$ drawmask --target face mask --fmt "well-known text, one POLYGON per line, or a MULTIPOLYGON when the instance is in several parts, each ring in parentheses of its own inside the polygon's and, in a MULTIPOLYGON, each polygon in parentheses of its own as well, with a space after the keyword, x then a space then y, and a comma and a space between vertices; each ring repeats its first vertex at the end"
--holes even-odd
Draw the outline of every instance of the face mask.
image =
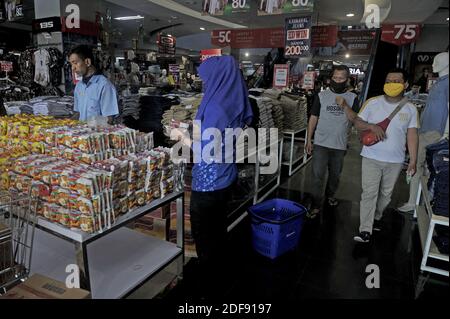
POLYGON ((336 82, 333 80, 331 80, 330 85, 331 89, 336 93, 339 94, 344 93, 347 87, 347 83, 345 82, 340 83, 336 82))
POLYGON ((386 94, 387 95, 391 97, 396 97, 400 95, 404 90, 405 89, 404 84, 400 83, 386 83, 384 86, 384 91, 386 94))

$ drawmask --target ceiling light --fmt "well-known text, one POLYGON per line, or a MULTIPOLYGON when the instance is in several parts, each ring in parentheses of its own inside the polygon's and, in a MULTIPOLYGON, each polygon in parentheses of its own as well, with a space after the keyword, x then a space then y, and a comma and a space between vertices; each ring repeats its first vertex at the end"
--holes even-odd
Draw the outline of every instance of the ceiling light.
POLYGON ((447 18, 446 21, 449 21, 449 18, 447 18))
POLYGON ((349 13, 345 16, 349 17, 353 17, 356 15, 353 13, 349 13))
POLYGON ((116 20, 124 21, 129 20, 135 20, 144 19, 144 17, 140 15, 136 15, 138 16, 128 16, 113 18, 116 20))
POLYGON ((200 27, 200 30, 205 31, 203 30, 207 30, 203 27, 200 27))
POLYGON ((352 29, 353 27, 352 26, 348 26, 348 29, 352 29))
POLYGON ((245 55, 245 57, 249 57, 250 53, 249 55, 249 52, 246 52, 245 55))
POLYGON ((347 58, 350 58, 350 54, 346 54, 345 57, 345 58, 349 59, 347 58))

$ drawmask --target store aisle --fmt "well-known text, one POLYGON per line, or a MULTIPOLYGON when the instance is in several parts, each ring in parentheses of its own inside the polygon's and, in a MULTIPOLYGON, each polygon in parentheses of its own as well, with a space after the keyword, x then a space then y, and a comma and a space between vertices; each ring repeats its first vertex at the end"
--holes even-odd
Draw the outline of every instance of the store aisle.
MULTIPOLYGON (((225 299, 264 301, 279 300, 293 301, 303 299, 328 298, 375 299, 380 298, 411 299, 415 298, 417 281, 420 275, 419 268, 422 253, 415 224, 411 215, 398 213, 391 207, 396 207, 407 199, 408 190, 404 171, 396 186, 392 201, 383 219, 383 228, 381 232, 375 233, 371 245, 354 243, 353 238, 359 227, 359 211, 361 166, 360 147, 357 139, 354 135, 346 158, 340 187, 336 197, 340 200, 340 205, 334 209, 325 210, 321 217, 305 224, 298 249, 281 257, 275 261, 271 261, 253 252, 250 243, 250 227, 247 219, 232 234, 234 269, 230 269, 232 280, 224 293, 225 299), (365 282, 369 273, 365 273, 366 265, 376 264, 380 270, 380 289, 367 289, 365 282)), ((297 174, 283 182, 276 196, 306 204, 310 197, 308 191, 311 187, 311 163, 297 174)), ((185 279, 166 297, 184 300, 196 295, 196 279, 199 275, 194 259, 188 263, 185 270, 185 279)), ((445 277, 431 276, 419 298, 442 297, 448 296, 448 282, 445 277)))

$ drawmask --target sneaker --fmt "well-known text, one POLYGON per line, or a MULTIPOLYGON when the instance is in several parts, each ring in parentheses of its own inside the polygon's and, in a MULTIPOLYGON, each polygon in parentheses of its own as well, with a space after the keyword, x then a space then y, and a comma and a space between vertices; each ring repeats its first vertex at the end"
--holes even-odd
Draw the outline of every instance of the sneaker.
POLYGON ((381 220, 374 220, 373 229, 375 231, 381 231, 382 227, 382 223, 381 220))
POLYGON ((415 207, 415 205, 407 203, 402 206, 396 209, 401 212, 406 213, 413 211, 414 211, 415 207))
POLYGON ((307 212, 306 216, 308 217, 306 218, 312 219, 316 218, 319 213, 320 213, 320 209, 314 208, 316 209, 312 209, 312 210, 307 212))
POLYGON ((354 237, 354 241, 362 243, 368 243, 370 241, 371 235, 369 232, 361 232, 356 236, 354 237))
POLYGON ((329 198, 328 199, 328 204, 330 207, 334 207, 338 206, 339 202, 338 201, 336 198, 331 197, 329 198))

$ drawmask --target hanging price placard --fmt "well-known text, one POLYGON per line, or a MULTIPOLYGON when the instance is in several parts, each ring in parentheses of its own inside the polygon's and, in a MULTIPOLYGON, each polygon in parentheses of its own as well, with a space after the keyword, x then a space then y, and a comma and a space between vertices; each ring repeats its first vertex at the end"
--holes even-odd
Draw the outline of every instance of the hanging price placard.
POLYGON ((274 66, 273 87, 276 88, 280 89, 285 88, 289 85, 289 65, 285 64, 275 64, 274 66))
POLYGON ((311 17, 300 17, 298 18, 290 18, 286 19, 285 30, 285 35, 286 39, 285 44, 285 55, 287 58, 294 57, 302 57, 310 55, 311 39, 311 17))
POLYGON ((392 25, 382 25, 382 31, 381 40, 385 42, 391 43, 400 46, 411 43, 416 42, 419 37, 421 33, 421 26, 418 24, 394 24, 392 25))
POLYGON ((9 61, 0 61, 0 70, 3 72, 12 72, 13 70, 13 63, 9 61))
POLYGON ((202 15, 223 16, 229 16, 238 13, 246 13, 250 12, 251 4, 251 0, 230 0, 226 1, 218 0, 202 0, 202 15))
POLYGON ((314 6, 314 0, 286 0, 282 1, 276 0, 258 0, 258 7, 257 12, 259 16, 268 15, 282 14, 301 13, 309 13, 313 12, 314 6))

